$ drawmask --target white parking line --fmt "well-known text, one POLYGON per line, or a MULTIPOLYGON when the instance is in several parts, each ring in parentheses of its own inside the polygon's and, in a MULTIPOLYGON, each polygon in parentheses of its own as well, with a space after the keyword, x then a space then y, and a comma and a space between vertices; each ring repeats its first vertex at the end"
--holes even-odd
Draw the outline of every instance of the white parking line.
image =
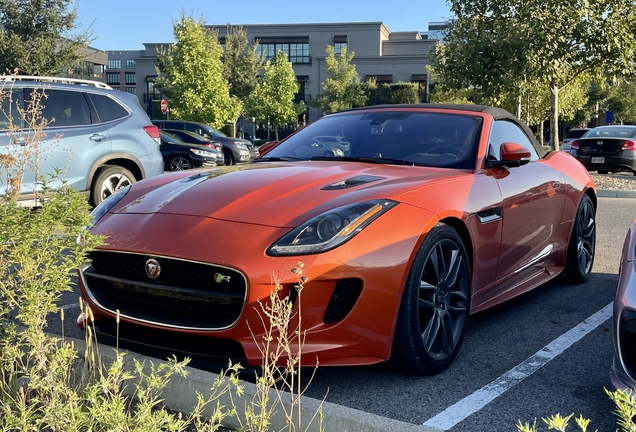
POLYGON ((448 430, 460 422, 478 411, 499 396, 532 374, 596 328, 612 316, 613 303, 611 303, 547 345, 542 349, 495 380, 426 421, 423 426, 441 430, 448 430))
POLYGON ((79 308, 79 303, 73 303, 75 304, 70 304, 62 306, 59 306, 59 309, 68 310, 68 309, 79 308))

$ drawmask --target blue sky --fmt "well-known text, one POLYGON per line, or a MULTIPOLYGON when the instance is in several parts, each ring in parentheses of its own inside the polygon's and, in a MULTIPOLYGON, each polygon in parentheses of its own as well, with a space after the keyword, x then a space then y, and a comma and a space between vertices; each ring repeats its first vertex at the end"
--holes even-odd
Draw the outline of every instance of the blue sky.
POLYGON ((450 15, 446 0, 394 0, 390 1, 370 0, 317 0, 311 1, 283 0, 132 0, 78 0, 78 24, 82 30, 90 27, 95 39, 91 45, 102 50, 134 50, 143 49, 143 42, 173 42, 172 23, 179 18, 182 11, 189 15, 203 16, 208 24, 260 24, 340 22, 384 22, 391 31, 426 31, 428 21, 442 21, 450 15))

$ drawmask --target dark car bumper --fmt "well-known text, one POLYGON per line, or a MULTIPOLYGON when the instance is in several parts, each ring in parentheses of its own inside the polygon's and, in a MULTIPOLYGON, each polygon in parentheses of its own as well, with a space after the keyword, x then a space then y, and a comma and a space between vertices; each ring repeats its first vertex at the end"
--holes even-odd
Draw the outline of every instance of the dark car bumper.
POLYGON ((623 151, 619 154, 610 156, 606 155, 599 155, 581 154, 579 150, 572 150, 570 154, 578 160, 590 171, 604 170, 609 171, 636 171, 636 151, 623 151))

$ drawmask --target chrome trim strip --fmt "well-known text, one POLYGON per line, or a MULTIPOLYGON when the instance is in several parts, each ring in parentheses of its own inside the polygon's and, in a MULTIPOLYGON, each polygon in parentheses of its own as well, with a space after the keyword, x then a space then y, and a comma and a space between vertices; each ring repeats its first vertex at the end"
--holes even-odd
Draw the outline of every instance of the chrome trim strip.
MULTIPOLYGON (((122 317, 136 323, 149 324, 165 328, 201 331, 217 331, 229 329, 236 326, 244 312, 245 308, 248 290, 249 290, 248 279, 242 272, 230 267, 220 265, 197 261, 146 253, 127 252, 111 250, 97 249, 96 252, 106 252, 133 255, 142 256, 151 256, 157 258, 162 258, 211 266, 222 268, 234 271, 241 275, 244 279, 245 285, 245 292, 243 300, 243 305, 236 321, 229 325, 224 327, 215 327, 211 328, 203 327, 193 327, 179 326, 136 318, 132 316, 120 313, 118 314, 122 317)), ((91 301, 103 310, 117 316, 117 312, 105 307, 95 298, 90 289, 84 276, 84 270, 92 265, 87 263, 81 267, 79 272, 85 290, 91 301)))

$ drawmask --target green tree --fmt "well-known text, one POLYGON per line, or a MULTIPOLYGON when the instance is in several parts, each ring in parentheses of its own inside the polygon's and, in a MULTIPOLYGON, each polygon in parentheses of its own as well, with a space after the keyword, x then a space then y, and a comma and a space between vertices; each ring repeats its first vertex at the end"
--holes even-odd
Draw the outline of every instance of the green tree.
POLYGON ((355 65, 350 62, 354 56, 354 52, 347 52, 346 47, 342 47, 340 55, 336 55, 333 46, 328 45, 326 49, 327 54, 326 61, 326 71, 329 76, 322 84, 323 93, 312 100, 309 105, 321 108, 325 114, 331 113, 352 108, 356 106, 363 106, 368 104, 370 91, 376 87, 372 84, 366 83, 361 83, 355 65))
POLYGON ((437 73, 449 88, 469 88, 480 102, 485 99, 498 104, 514 93, 519 115, 523 100, 523 86, 547 87, 550 98, 550 115, 551 145, 558 150, 559 94, 588 74, 598 81, 610 76, 632 74, 634 70, 633 58, 636 53, 636 4, 631 0, 566 0, 555 2, 540 0, 503 0, 496 2, 485 0, 448 0, 455 17, 446 35, 445 42, 436 49, 433 61, 437 73))
MULTIPOLYGON (((244 114, 247 109, 246 105, 250 95, 255 89, 258 79, 259 71, 263 68, 264 61, 263 57, 257 53, 257 43, 250 43, 247 37, 247 32, 241 27, 237 28, 229 28, 225 37, 225 42, 221 59, 223 66, 223 74, 229 85, 230 95, 235 97, 241 101, 243 109, 240 114, 244 114)), ((234 123, 234 136, 236 136, 236 121, 234 123)))
POLYGON ((381 89, 384 101, 389 104, 414 104, 420 102, 419 87, 417 83, 403 82, 399 82, 395 83, 383 84, 381 89))
POLYGON ((78 34, 70 34, 78 27, 75 23, 77 13, 75 8, 69 8, 71 0, 1 0, 0 7, 0 74, 12 73, 17 69, 19 74, 34 75, 57 75, 65 69, 80 63, 83 57, 84 52, 90 42, 90 32, 86 31, 78 34))
POLYGON ((175 43, 169 46, 167 50, 158 53, 158 77, 155 84, 170 100, 171 112, 172 116, 179 119, 202 122, 219 129, 235 120, 241 111, 241 103, 238 98, 230 96, 228 84, 223 75, 223 66, 221 59, 223 49, 219 43, 217 35, 209 32, 206 28, 202 19, 189 16, 182 13, 180 20, 174 24, 175 43))
POLYGON ((636 93, 636 83, 632 80, 621 80, 614 85, 613 85, 609 91, 608 98, 605 107, 614 112, 614 123, 636 123, 636 101, 634 97, 636 93))
POLYGON ((250 114, 263 124, 268 122, 274 126, 276 137, 278 141, 278 127, 297 120, 297 113, 294 103, 294 99, 299 87, 292 65, 284 52, 280 51, 264 65, 264 75, 259 80, 249 99, 250 114))

